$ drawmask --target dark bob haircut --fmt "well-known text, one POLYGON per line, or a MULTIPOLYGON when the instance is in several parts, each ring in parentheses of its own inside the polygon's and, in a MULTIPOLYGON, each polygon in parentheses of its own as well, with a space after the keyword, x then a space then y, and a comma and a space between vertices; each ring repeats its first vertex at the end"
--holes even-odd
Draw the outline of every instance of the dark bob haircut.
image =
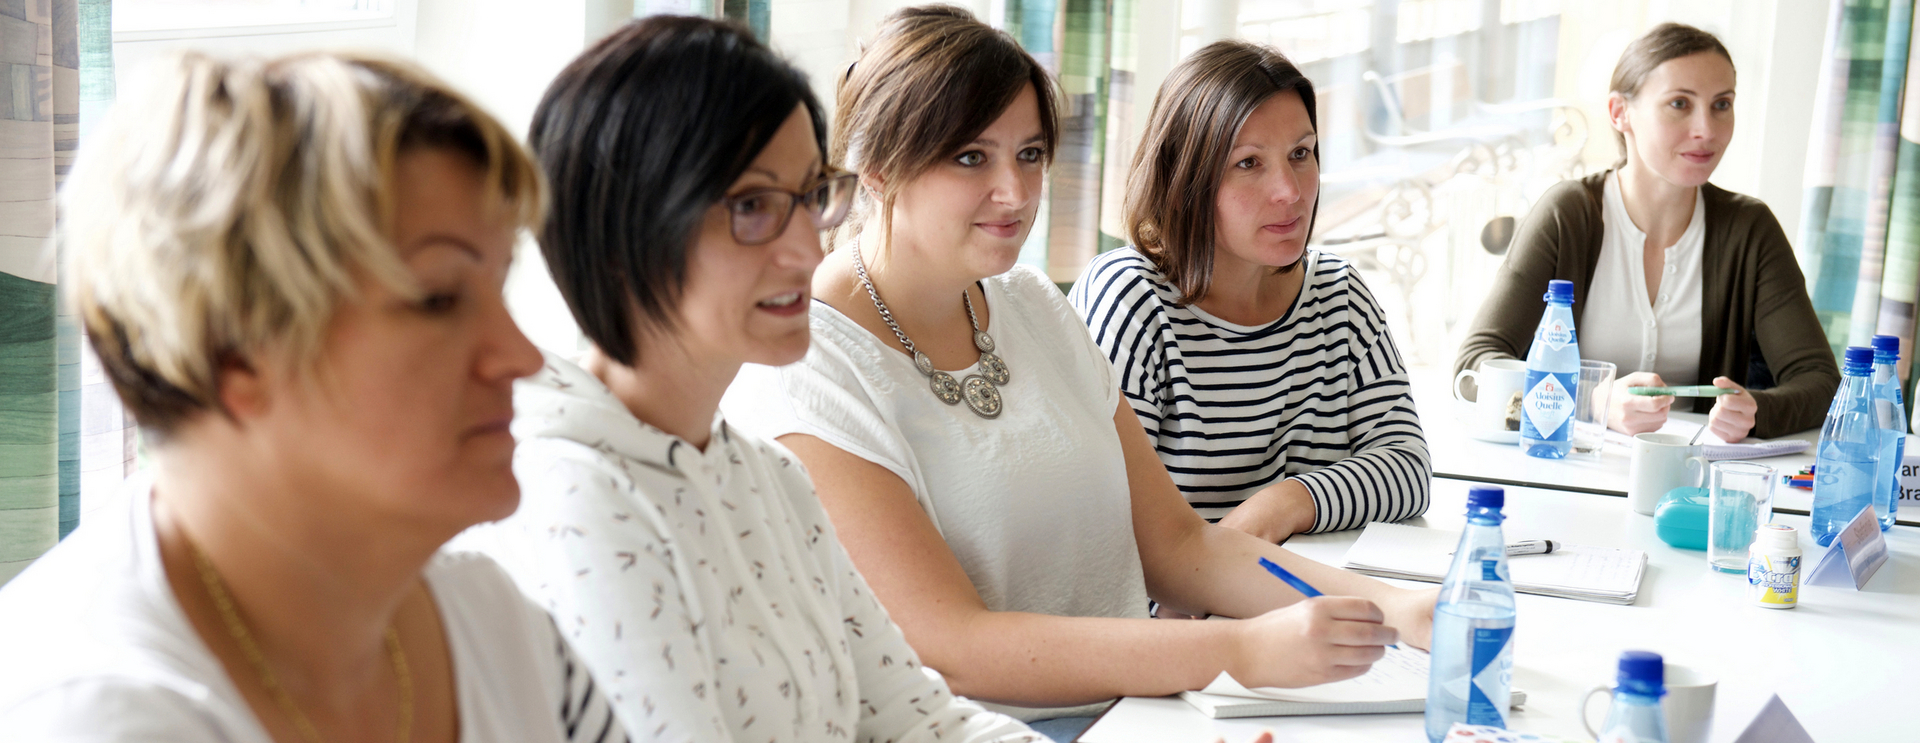
POLYGON ((630 366, 638 361, 638 330, 669 330, 677 324, 676 305, 685 281, 688 255, 702 219, 768 143, 797 106, 804 106, 813 123, 816 144, 825 154, 826 116, 803 75, 739 25, 694 17, 655 16, 631 23, 588 48, 559 74, 537 105, 528 140, 551 185, 552 207, 538 240, 548 267, 582 332, 611 359, 630 366))
MULTIPOLYGON (((1173 69, 1160 87, 1129 173, 1125 209, 1129 238, 1180 293, 1182 305, 1201 300, 1209 289, 1215 246, 1215 203, 1233 141, 1252 112, 1272 96, 1289 90, 1300 95, 1310 123, 1317 132, 1316 98, 1312 82, 1279 51, 1268 46, 1240 40, 1222 40, 1203 47, 1173 69)), ((1318 204, 1316 199, 1305 236, 1310 242, 1318 204)), ((1316 142, 1312 154, 1317 164, 1320 153, 1316 142)))

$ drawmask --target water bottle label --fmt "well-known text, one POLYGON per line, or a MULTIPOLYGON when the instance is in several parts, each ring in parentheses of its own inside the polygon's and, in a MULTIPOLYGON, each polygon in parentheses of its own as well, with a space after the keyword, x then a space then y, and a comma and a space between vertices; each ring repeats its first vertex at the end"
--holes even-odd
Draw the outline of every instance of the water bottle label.
POLYGON ((1574 342, 1574 328, 1566 319, 1555 317, 1547 321, 1538 331, 1538 337, 1541 342, 1551 349, 1557 352, 1563 349, 1569 344, 1574 342))
POLYGON ((1574 374, 1528 370, 1526 379, 1527 389, 1522 402, 1522 438, 1546 441, 1566 440, 1571 435, 1567 424, 1575 412, 1575 399, 1574 374))
POLYGON ((1507 711, 1505 703, 1508 699, 1511 680, 1511 655, 1506 652, 1513 631, 1511 627, 1497 628, 1473 628, 1471 644, 1471 683, 1469 687, 1466 722, 1471 725, 1489 725, 1504 728, 1507 711))

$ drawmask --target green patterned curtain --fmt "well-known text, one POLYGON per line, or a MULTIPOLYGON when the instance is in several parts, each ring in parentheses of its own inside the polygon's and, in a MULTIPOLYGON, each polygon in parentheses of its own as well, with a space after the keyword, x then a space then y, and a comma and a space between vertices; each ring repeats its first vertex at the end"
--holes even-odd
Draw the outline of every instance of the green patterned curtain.
MULTIPOLYGON (((1009 33, 1043 66, 1057 75, 1059 71, 1056 55, 1056 35, 1059 6, 1058 0, 1006 0, 1001 28, 1009 33)), ((1018 261, 1045 271, 1049 270, 1049 243, 1051 239, 1051 207, 1053 185, 1050 180, 1043 185, 1042 202, 1034 224, 1018 261)), ((1056 156, 1053 168, 1060 168, 1060 159, 1056 156)))
POLYGON ((1103 252, 1129 244, 1124 219, 1124 201, 1127 175, 1137 146, 1136 136, 1133 132, 1133 107, 1137 95, 1152 95, 1153 91, 1141 92, 1136 89, 1137 55, 1135 0, 1112 0, 1110 11, 1109 62, 1107 93, 1103 102, 1105 122, 1105 149, 1100 197, 1098 251, 1103 252))
POLYGON ((1845 345, 1865 345, 1877 325, 1891 184, 1896 152, 1900 94, 1904 83, 1913 0, 1835 0, 1821 80, 1816 97, 1814 128, 1807 166, 1808 187, 1799 250, 1815 305, 1836 355, 1845 345))
POLYGON ((112 0, 51 0, 40 3, 0 3, 0 226, 0 329, 0 583, 4 583, 77 527, 84 515, 83 497, 105 501, 134 466, 134 430, 85 346, 79 324, 59 300, 60 263, 53 252, 51 239, 57 216, 55 194, 68 173, 85 130, 114 97, 111 38, 112 0))
POLYGON ((1002 27, 1056 75, 1062 95, 1060 143, 1044 193, 1040 216, 1022 252, 1021 262, 1045 269, 1053 280, 1064 285, 1075 280, 1096 253, 1125 244, 1121 212, 1126 172, 1134 146, 1128 135, 1134 91, 1135 48, 1133 26, 1137 0, 1006 0, 1002 27))
MULTIPOLYGON (((1883 282, 1879 294, 1878 332, 1902 338, 1902 349, 1899 373, 1903 379, 1909 378, 1914 349, 1916 299, 1920 292, 1920 95, 1907 95, 1901 111, 1895 169, 1890 195, 1890 213, 1887 233, 1883 282)), ((1909 44, 1906 79, 1911 83, 1920 73, 1920 56, 1912 55, 1909 44)))
POLYGON ((771 10, 771 0, 724 0, 724 17, 737 21, 749 27, 757 38, 763 41, 769 40, 769 29, 771 10))
POLYGON ((56 322, 56 261, 49 248, 55 222, 55 194, 78 143, 80 67, 76 0, 0 4, 0 226, 0 350, 0 581, 9 580, 59 540, 63 511, 78 519, 77 455, 71 467, 63 466, 62 448, 75 452, 78 439, 63 435, 60 408, 62 386, 77 390, 78 339, 71 322, 56 322), (75 475, 71 486, 64 482, 66 473, 75 475))
POLYGON ((1099 250, 1099 230, 1105 155, 1107 92, 1110 64, 1109 40, 1112 0, 1065 0, 1058 78, 1062 93, 1060 145, 1052 167, 1049 212, 1048 272, 1055 282, 1072 282, 1099 250))
POLYGON ((1867 176, 1869 199, 1859 270, 1850 315, 1848 345, 1869 343, 1879 326, 1893 181, 1898 148, 1901 100, 1908 63, 1912 16, 1912 0, 1896 0, 1889 8, 1885 31, 1883 52, 1867 176))

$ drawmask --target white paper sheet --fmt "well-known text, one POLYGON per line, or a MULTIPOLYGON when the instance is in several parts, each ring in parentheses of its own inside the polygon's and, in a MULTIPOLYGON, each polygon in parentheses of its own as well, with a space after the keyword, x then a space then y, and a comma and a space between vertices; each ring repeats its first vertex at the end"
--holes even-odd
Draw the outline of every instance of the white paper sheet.
POLYGON ((1426 698, 1429 658, 1426 652, 1403 645, 1397 648, 1389 648, 1385 656, 1371 667, 1368 673, 1356 678, 1309 687, 1289 689, 1266 687, 1248 689, 1224 671, 1202 691, 1206 693, 1238 697, 1308 703, 1343 703, 1396 701, 1426 698))
MULTIPOLYGON (((1639 550, 1567 544, 1550 554, 1510 557, 1507 564, 1516 590, 1575 598, 1617 598, 1637 595, 1647 556, 1639 550)), ((1416 580, 1441 581, 1451 564, 1451 553, 1458 543, 1458 532, 1405 525, 1371 522, 1345 556, 1346 567, 1373 573, 1386 573, 1416 580)))

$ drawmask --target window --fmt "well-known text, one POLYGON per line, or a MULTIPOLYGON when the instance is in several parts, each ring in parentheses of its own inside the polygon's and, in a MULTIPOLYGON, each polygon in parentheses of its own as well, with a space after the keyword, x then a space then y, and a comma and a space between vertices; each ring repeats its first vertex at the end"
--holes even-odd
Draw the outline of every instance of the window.
POLYGON ((340 30, 394 25, 397 0, 120 0, 113 5, 115 41, 133 41, 190 37, 265 34, 280 32, 340 30))

